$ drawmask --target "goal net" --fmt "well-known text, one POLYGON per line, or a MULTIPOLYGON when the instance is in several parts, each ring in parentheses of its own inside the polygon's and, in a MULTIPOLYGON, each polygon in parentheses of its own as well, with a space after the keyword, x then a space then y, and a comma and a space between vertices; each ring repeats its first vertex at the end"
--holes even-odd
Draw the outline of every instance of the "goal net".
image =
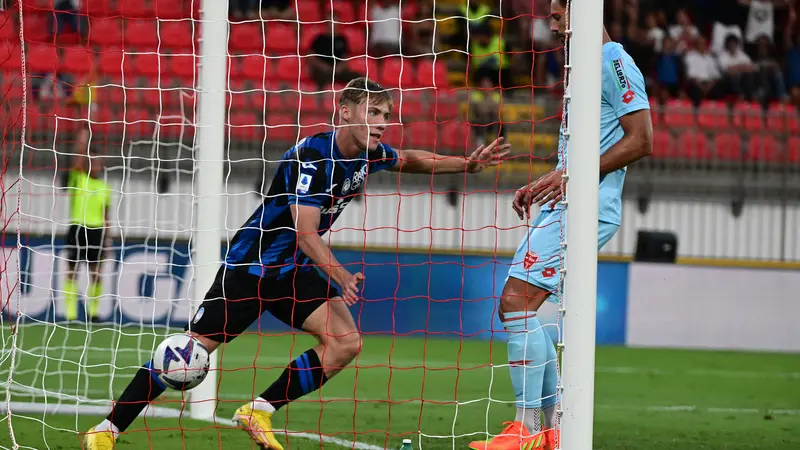
MULTIPOLYGON (((509 206, 516 190, 554 167, 561 112, 563 49, 550 38, 547 4, 510 5, 505 2, 409 1, 229 1, 228 17, 206 17, 199 0, 50 2, 6 2, 0 17, 3 137, 1 217, 3 225, 0 312, 0 382, 5 393, 1 409, 9 425, 10 439, 0 439, 0 448, 77 448, 84 432, 101 421, 121 391, 166 335, 182 332, 211 280, 196 276, 197 236, 202 226, 199 161, 204 151, 198 105, 202 102, 201 71, 216 69, 202 63, 201 48, 205 39, 227 39, 225 78, 223 174, 219 264, 228 241, 265 197, 281 155, 303 137, 330 130, 337 121, 337 98, 348 79, 365 75, 392 90, 395 107, 383 141, 395 148, 419 148, 454 157, 469 155, 478 145, 502 136, 514 146, 512 157, 496 170, 440 176, 377 174, 324 238, 348 270, 365 272, 363 299, 350 309, 365 340, 358 358, 324 388, 289 405, 275 419, 279 440, 297 448, 399 448, 406 437, 418 448, 465 448, 470 441, 492 437, 515 412, 502 326, 497 318, 497 301, 515 248, 532 224, 518 221, 509 206), (72 275, 70 229, 88 214, 76 219, 74 174, 87 171, 108 190, 96 275, 87 264, 77 264, 72 275), (204 35, 212 22, 225 22, 227 36, 204 35), (496 58, 503 70, 487 70, 496 58)), ((236 408, 257 396, 292 360, 315 342, 265 315, 244 334, 217 352, 213 376, 194 392, 167 391, 120 437, 119 448, 250 448, 250 441, 229 420, 236 408)), ((544 308, 539 316, 555 340, 559 338, 557 310, 544 308)))

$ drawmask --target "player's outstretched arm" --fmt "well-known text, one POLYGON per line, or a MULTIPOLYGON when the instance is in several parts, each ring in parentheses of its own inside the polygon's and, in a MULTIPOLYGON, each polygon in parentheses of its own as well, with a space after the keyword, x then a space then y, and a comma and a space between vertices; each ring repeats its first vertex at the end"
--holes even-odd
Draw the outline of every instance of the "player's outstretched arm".
POLYGON ((303 205, 289 205, 296 226, 297 240, 301 251, 310 258, 333 281, 342 288, 342 297, 348 306, 354 304, 358 299, 358 291, 359 285, 364 278, 362 273, 352 274, 343 267, 334 256, 332 252, 319 235, 320 213, 319 207, 303 205))
POLYGON ((407 173, 435 174, 458 173, 477 173, 489 167, 499 165, 510 152, 510 144, 503 144, 502 136, 486 146, 480 145, 468 158, 440 155, 424 150, 399 150, 399 161, 389 170, 407 173))
POLYGON ((652 153, 653 133, 650 109, 643 109, 621 116, 619 121, 625 136, 600 156, 600 175, 606 174, 621 169, 638 160, 648 156, 652 153))

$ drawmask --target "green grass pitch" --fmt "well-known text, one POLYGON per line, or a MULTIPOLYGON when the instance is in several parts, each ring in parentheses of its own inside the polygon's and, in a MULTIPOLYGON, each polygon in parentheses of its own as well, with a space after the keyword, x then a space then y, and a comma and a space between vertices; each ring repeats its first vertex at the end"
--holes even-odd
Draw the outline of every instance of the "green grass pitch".
MULTIPOLYGON (((490 363, 506 364, 505 343, 455 339, 367 336, 357 362, 318 391, 278 412, 275 426, 294 432, 278 438, 296 449, 320 448, 319 432, 339 440, 321 443, 326 448, 399 448, 403 437, 412 437, 416 449, 466 449, 469 441, 500 431, 501 423, 514 417, 509 375, 505 367, 492 368, 490 363)), ((611 450, 633 449, 800 449, 800 355, 597 347, 595 448, 611 450)), ((11 401, 20 402, 44 398, 30 389, 50 392, 48 403, 74 404, 78 396, 87 404, 119 394, 138 365, 145 361, 154 345, 154 330, 125 327, 122 332, 94 325, 90 333, 83 327, 64 327, 27 326, 20 329, 11 401)), ((290 359, 313 345, 313 338, 303 335, 246 335, 224 347, 219 383, 220 398, 217 415, 227 421, 239 405, 263 391, 290 359)), ((117 449, 253 449, 246 435, 223 421, 216 424, 188 419, 138 419, 118 443, 117 449)), ((81 449, 79 434, 99 422, 102 417, 82 414, 12 413, 11 424, 16 442, 23 449, 81 449)), ((0 329, 6 347, 0 365, 0 381, 8 376, 10 334, 7 326, 0 329)), ((181 408, 180 393, 173 392, 159 400, 162 407, 181 408)), ((13 448, 6 426, 0 433, 0 448, 13 448)))

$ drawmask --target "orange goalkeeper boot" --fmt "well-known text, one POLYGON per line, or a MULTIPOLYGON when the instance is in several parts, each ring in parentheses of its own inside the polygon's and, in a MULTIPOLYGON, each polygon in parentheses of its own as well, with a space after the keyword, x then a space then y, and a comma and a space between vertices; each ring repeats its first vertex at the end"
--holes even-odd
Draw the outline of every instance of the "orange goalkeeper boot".
POLYGON ((547 441, 546 436, 546 432, 539 432, 535 434, 530 434, 521 422, 505 422, 506 428, 498 435, 487 441, 474 441, 469 444, 469 448, 476 450, 531 450, 544 449, 547 441))
POLYGON ((544 431, 545 435, 545 439, 544 450, 554 450, 559 448, 560 438, 560 430, 553 429, 549 429, 544 431))

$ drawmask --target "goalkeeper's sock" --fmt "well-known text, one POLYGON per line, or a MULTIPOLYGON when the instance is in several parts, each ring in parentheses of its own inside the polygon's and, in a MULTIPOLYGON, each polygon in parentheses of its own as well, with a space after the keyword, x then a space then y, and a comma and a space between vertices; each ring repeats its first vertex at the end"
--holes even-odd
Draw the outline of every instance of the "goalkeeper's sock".
POLYGON ((106 419, 93 429, 98 432, 107 431, 111 431, 116 439, 120 432, 119 428, 107 419, 106 419))
POLYGON ((518 415, 526 429, 531 433, 541 432, 541 423, 539 411, 542 402, 541 398, 547 349, 547 343, 544 331, 534 311, 520 312, 504 313, 504 326, 509 333, 508 342, 508 355, 512 385, 515 392, 518 415))
POLYGON ((145 365, 138 370, 134 377, 125 389, 113 407, 107 418, 111 423, 117 427, 119 431, 125 431, 150 402, 155 399, 166 390, 166 386, 156 377, 155 373, 152 369, 152 361, 148 361, 145 365))
POLYGON ((77 320, 78 316, 78 304, 77 300, 78 294, 78 289, 76 281, 68 277, 64 283, 64 302, 66 311, 64 316, 68 320, 77 320))
POLYGON ((544 422, 544 428, 549 429, 554 428, 557 420, 556 411, 556 405, 559 401, 557 389, 558 381, 558 366, 557 353, 549 332, 544 332, 547 345, 546 364, 543 377, 542 398, 542 411, 544 422))
POLYGON ((99 298, 103 293, 102 284, 99 280, 94 282, 90 283, 88 291, 87 313, 90 318, 97 317, 99 308, 99 298))
POLYGON ((309 349, 293 361, 289 365, 272 385, 260 395, 260 399, 265 400, 276 410, 292 401, 320 388, 327 380, 319 357, 314 349, 309 349))

